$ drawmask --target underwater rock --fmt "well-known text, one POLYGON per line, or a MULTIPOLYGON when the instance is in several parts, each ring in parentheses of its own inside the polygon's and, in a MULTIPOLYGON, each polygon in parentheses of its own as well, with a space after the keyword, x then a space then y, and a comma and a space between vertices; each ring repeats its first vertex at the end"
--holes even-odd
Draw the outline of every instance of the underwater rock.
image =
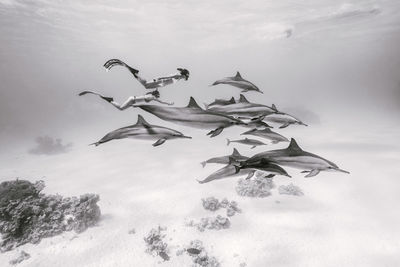
POLYGON ((146 247, 146 253, 148 253, 154 256, 160 256, 164 261, 168 261, 170 258, 168 254, 168 244, 162 240, 166 237, 166 234, 163 232, 166 231, 166 227, 157 226, 159 227, 155 229, 154 228, 149 232, 147 236, 144 237, 144 241, 146 242, 147 249, 146 247))
POLYGON ((0 232, 2 236, 0 243, 0 251, 7 251, 26 243, 38 243, 42 238, 49 237, 60 234, 65 231, 69 231, 73 230, 79 233, 96 224, 100 217, 101 213, 98 204, 99 196, 95 194, 86 194, 79 197, 63 197, 59 195, 46 195, 40 192, 45 186, 43 181, 39 181, 34 183, 24 180, 7 181, 0 184, 0 232))
POLYGON ((20 263, 25 260, 29 259, 30 258, 30 254, 29 254, 22 250, 19 254, 17 258, 14 259, 9 262, 10 265, 16 265, 20 263))
POLYGON ((253 197, 257 197, 261 198, 269 196, 271 194, 270 190, 275 187, 272 178, 256 177, 256 178, 249 180, 251 179, 245 180, 247 179, 239 179, 238 183, 235 189, 236 189, 237 194, 241 196, 253 197))
POLYGON ((303 196, 304 194, 300 187, 297 186, 292 183, 290 183, 290 184, 286 186, 284 185, 279 186, 278 191, 279 189, 279 194, 284 194, 298 196, 303 196))

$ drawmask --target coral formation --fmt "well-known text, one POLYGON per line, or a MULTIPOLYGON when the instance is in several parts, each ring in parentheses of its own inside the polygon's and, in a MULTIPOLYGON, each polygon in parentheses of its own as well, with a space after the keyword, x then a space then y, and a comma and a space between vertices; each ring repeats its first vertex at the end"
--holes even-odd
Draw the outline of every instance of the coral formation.
POLYGON ((45 136, 40 136, 35 139, 36 143, 36 147, 29 150, 28 152, 31 154, 43 154, 50 155, 64 153, 68 152, 68 150, 72 145, 72 143, 65 144, 62 144, 62 140, 58 138, 56 139, 51 138, 53 137, 45 136))
POLYGON ((144 238, 144 240, 147 246, 146 251, 148 253, 154 256, 160 256, 164 261, 168 261, 170 258, 168 254, 168 244, 162 240, 166 237, 166 234, 163 232, 166 231, 166 227, 157 226, 159 227, 155 229, 153 228, 144 238))
POLYGON ((185 224, 187 225, 185 226, 196 227, 199 231, 203 232, 205 229, 212 230, 217 230, 226 229, 230 227, 230 222, 229 218, 221 216, 222 215, 218 215, 215 217, 207 217, 203 218, 198 222, 191 220, 185 224))
POLYGON ((213 211, 219 210, 221 208, 225 208, 228 216, 230 217, 235 215, 236 213, 240 213, 241 211, 238 206, 237 202, 233 201, 229 201, 225 198, 221 201, 220 201, 214 197, 209 197, 205 199, 202 199, 202 204, 204 209, 208 210, 213 211))
POLYGON ((14 259, 9 262, 10 265, 16 265, 20 263, 25 260, 26 260, 30 258, 30 254, 29 254, 22 250, 18 255, 18 257, 14 259))
POLYGON ((254 197, 260 197, 258 198, 266 197, 270 195, 271 195, 271 189, 275 187, 272 178, 269 178, 257 177, 251 180, 249 178, 248 180, 244 179, 239 179, 236 189, 237 194, 241 196, 254 197))
POLYGON ((290 184, 286 186, 284 185, 279 186, 279 188, 278 189, 280 194, 284 194, 298 196, 303 196, 304 194, 300 187, 297 186, 292 183, 290 183, 290 184))
POLYGON ((101 213, 98 204, 99 196, 94 194, 86 194, 79 197, 63 197, 59 195, 46 195, 40 192, 45 186, 43 181, 39 181, 34 183, 24 180, 7 181, 0 184, 0 232, 2 235, 2 239, 0 243, 0 251, 7 251, 26 243, 38 243, 42 238, 54 236, 63 232, 73 230, 79 233, 96 224, 100 217, 101 213))
POLYGON ((194 240, 190 242, 190 245, 176 253, 177 255, 181 255, 186 251, 187 254, 192 257, 193 263, 192 267, 220 267, 220 263, 218 261, 214 256, 210 256, 205 249, 201 240, 194 240))

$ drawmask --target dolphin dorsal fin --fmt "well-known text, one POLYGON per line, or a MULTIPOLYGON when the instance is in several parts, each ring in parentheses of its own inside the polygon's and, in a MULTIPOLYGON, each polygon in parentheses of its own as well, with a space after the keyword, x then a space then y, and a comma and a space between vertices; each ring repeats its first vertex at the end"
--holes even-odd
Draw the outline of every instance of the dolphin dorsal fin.
POLYGON ((243 94, 240 94, 239 102, 242 103, 249 103, 249 102, 243 94))
POLYGON ((189 108, 196 108, 201 109, 201 108, 197 103, 193 97, 190 97, 190 100, 187 106, 189 108))
POLYGON ((148 125, 150 124, 146 121, 145 120, 142 116, 142 114, 141 116, 139 113, 138 118, 136 125, 148 125))
POLYGON ((237 78, 242 78, 240 73, 238 70, 235 76, 237 78))
POLYGON ((229 101, 232 105, 233 104, 236 103, 234 98, 233 95, 229 101))
POLYGON ((275 104, 272 104, 272 109, 276 111, 278 111, 278 109, 277 109, 275 104))
POLYGON ((241 155, 236 148, 234 148, 231 156, 241 156, 241 155))
POLYGON ((299 146, 294 138, 291 138, 290 145, 289 143, 288 149, 289 149, 293 151, 302 151, 302 150, 299 146))

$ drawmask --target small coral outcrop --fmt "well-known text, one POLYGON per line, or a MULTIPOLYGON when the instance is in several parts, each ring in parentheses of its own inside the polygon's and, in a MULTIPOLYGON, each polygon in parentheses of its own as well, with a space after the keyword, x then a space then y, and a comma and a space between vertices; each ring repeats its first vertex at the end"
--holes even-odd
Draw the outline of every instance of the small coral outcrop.
POLYGON ((256 197, 260 198, 267 197, 271 195, 271 191, 275 186, 273 182, 272 178, 256 177, 256 178, 249 180, 251 179, 239 179, 236 189, 237 194, 241 196, 252 197, 256 197))
POLYGON ((194 240, 190 242, 190 245, 181 250, 176 253, 178 256, 183 254, 185 251, 192 259, 193 263, 192 267, 219 267, 221 266, 217 259, 213 256, 210 256, 205 249, 201 240, 194 240))
POLYGON ((164 261, 168 261, 170 258, 168 254, 169 250, 168 245, 164 240, 166 236, 165 231, 166 231, 166 227, 164 227, 158 226, 158 228, 154 228, 150 230, 150 231, 144 238, 147 248, 146 247, 146 252, 154 256, 160 256, 164 261))
POLYGON ((38 243, 42 238, 49 237, 60 234, 64 231, 69 231, 73 230, 79 233, 96 224, 100 218, 101 213, 98 204, 99 196, 95 194, 86 194, 79 197, 63 197, 59 195, 47 195, 41 192, 45 186, 43 181, 39 181, 34 183, 24 180, 5 181, 0 184, 0 232, 2 236, 0 243, 0 251, 7 251, 26 243, 38 243))
POLYGON ((297 186, 292 183, 288 184, 290 185, 282 185, 278 187, 279 194, 284 194, 298 196, 303 196, 304 194, 300 187, 297 186))
POLYGON ((229 201, 225 198, 221 201, 214 197, 207 197, 209 198, 202 199, 202 204, 204 209, 211 211, 215 211, 220 209, 221 208, 225 208, 227 213, 228 218, 229 217, 233 216, 237 213, 241 212, 236 201, 229 201))

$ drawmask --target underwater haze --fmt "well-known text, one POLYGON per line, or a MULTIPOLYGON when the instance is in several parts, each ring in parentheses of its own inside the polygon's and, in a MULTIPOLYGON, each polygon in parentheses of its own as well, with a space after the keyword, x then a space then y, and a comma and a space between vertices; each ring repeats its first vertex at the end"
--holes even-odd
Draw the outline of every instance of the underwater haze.
MULTIPOLYGON (((143 238, 150 229, 159 225, 167 226, 172 248, 199 238, 223 266, 285 266, 400 266, 400 215, 395 209, 399 201, 400 117, 400 1, 395 0, 219 1, 114 1, 94 0, 88 1, 0 0, 0 182, 17 178, 33 181, 45 180, 47 193, 66 195, 99 194, 102 219, 97 227, 91 228, 74 238, 72 233, 44 239, 38 245, 26 244, 22 248, 32 256, 18 266, 190 266, 191 260, 173 255, 168 262, 146 254, 143 238), (192 95, 201 106, 218 98, 239 98, 240 89, 226 85, 209 86, 216 80, 239 73, 265 93, 248 92, 244 95, 252 102, 272 105, 301 119, 308 127, 296 125, 274 130, 289 138, 293 137, 303 149, 329 159, 350 173, 321 172, 317 177, 305 178, 299 169, 287 168, 293 179, 281 176, 273 180, 277 186, 292 183, 303 189, 304 196, 298 197, 279 194, 276 187, 267 198, 249 198, 238 196, 235 190, 238 178, 234 177, 203 184, 197 183, 223 165, 201 166, 200 162, 216 156, 231 154, 234 146, 246 157, 271 149, 286 148, 288 143, 250 148, 240 144, 226 146, 226 138, 239 139, 246 128, 230 127, 214 138, 206 136, 210 129, 194 129, 164 121, 136 107, 121 111, 95 96, 77 96, 83 90, 93 90, 123 102, 130 96, 143 94, 147 92, 124 67, 116 67, 110 72, 104 71, 103 64, 110 58, 117 58, 140 70, 140 74, 149 79, 173 73, 180 67, 190 70, 190 79, 159 89, 163 101, 173 101, 176 107, 186 106, 192 95), (132 139, 114 140, 96 147, 87 145, 97 141, 110 131, 136 123, 139 113, 150 123, 175 129, 192 138, 169 140, 161 146, 153 147, 152 142, 132 139), (207 215, 201 207, 201 199, 211 196, 237 201, 243 213, 233 216, 230 229, 200 232, 184 225, 185 220, 207 215), (131 228, 137 229, 134 235, 127 234, 131 228)), ((0 262, 9 262, 14 252, 0 253, 0 262)))

